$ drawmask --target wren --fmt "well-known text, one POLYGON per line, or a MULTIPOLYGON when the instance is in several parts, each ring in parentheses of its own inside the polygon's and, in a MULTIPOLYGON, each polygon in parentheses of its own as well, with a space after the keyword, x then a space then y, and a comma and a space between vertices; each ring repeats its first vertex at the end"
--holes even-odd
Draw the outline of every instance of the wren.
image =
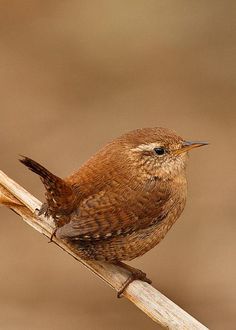
POLYGON ((40 212, 52 217, 56 225, 55 235, 73 245, 83 259, 90 259, 117 264, 127 268, 132 274, 129 280, 124 285, 120 292, 121 293, 132 280, 138 278, 150 282, 142 272, 120 261, 131 260, 146 253, 160 242, 181 214, 185 205, 187 192, 186 167, 188 151, 194 148, 206 145, 206 142, 188 142, 169 129, 156 127, 139 129, 127 133, 113 140, 81 166, 79 170, 65 179, 61 179, 30 158, 25 157, 19 160, 31 170, 39 175, 46 189, 46 203, 44 203, 40 212))

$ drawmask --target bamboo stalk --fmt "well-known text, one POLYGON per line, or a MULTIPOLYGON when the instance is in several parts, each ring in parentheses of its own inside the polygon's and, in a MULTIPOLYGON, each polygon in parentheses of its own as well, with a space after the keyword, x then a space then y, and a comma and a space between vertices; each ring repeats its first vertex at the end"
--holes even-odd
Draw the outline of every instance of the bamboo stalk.
MULTIPOLYGON (((163 328, 176 330, 191 329, 208 329, 177 305, 162 294, 149 284, 135 279, 124 291, 124 296, 132 302, 152 319, 159 324, 163 328)), ((37 216, 35 211, 41 207, 41 202, 18 184, 11 179, 4 173, 0 170, 0 203, 15 211, 27 223, 37 231, 49 238, 54 230, 54 225, 52 219, 41 216, 37 216)), ((54 238, 53 242, 81 263, 117 291, 121 288, 123 283, 125 282, 129 275, 127 270, 111 264, 91 261, 85 261, 80 258, 77 251, 61 240, 54 238)))

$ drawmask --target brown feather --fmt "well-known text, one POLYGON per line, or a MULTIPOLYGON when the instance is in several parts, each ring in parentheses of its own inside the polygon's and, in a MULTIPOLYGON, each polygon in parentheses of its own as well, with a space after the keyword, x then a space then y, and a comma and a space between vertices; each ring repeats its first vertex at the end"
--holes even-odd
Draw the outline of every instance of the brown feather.
POLYGON ((71 185, 64 180, 53 174, 44 167, 35 161, 27 157, 24 157, 19 161, 26 166, 32 171, 40 176, 40 178, 44 185, 46 189, 46 193, 45 194, 46 198, 46 202, 40 211, 40 213, 45 213, 50 216, 52 216, 55 220, 62 216, 67 216, 76 208, 75 204, 78 200, 79 195, 78 192, 78 188, 76 192, 71 185))

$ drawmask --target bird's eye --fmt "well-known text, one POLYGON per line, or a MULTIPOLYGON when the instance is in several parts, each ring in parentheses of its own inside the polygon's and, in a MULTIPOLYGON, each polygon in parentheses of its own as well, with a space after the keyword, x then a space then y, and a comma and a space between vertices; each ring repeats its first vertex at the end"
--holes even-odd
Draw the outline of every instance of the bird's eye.
POLYGON ((156 147, 155 149, 154 147, 154 152, 159 156, 164 155, 166 153, 166 149, 163 147, 156 147))

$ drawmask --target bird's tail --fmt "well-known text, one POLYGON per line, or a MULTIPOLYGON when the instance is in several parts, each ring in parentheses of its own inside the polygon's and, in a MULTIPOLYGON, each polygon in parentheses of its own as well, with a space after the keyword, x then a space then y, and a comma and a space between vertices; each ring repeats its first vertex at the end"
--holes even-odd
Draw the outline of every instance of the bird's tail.
POLYGON ((55 217, 57 215, 67 215, 71 213, 74 209, 75 201, 77 197, 76 194, 71 185, 61 178, 53 174, 48 170, 44 167, 35 161, 27 157, 22 156, 24 157, 19 161, 26 166, 32 171, 38 175, 43 183, 46 189, 46 193, 45 193, 47 205, 47 211, 48 215, 55 217))

